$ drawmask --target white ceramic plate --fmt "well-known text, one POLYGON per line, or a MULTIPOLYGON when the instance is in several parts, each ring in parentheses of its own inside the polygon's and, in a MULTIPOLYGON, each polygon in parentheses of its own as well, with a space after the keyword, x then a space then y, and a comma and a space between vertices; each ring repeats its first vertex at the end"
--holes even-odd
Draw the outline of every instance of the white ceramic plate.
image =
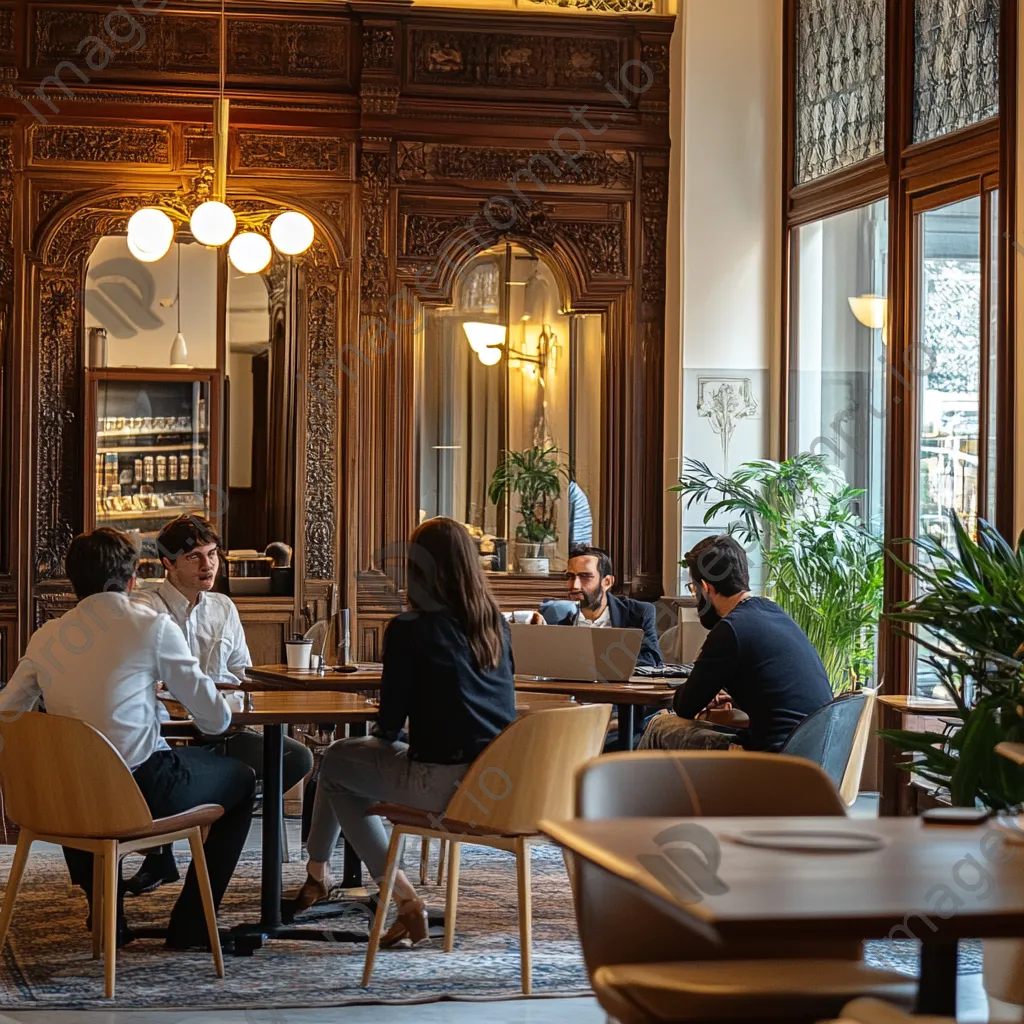
POLYGON ((731 834, 723 837, 737 844, 770 849, 815 852, 860 852, 881 849, 885 844, 884 838, 875 834, 837 830, 760 830, 731 834))

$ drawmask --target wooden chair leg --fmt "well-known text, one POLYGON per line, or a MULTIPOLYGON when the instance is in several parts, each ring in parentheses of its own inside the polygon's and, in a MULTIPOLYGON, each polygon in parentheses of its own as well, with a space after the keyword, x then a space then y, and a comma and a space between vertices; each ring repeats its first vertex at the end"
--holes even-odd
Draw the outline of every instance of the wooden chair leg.
POLYGON ((92 905, 91 909, 92 919, 92 960, 98 960, 102 954, 103 938, 103 915, 105 875, 103 870, 104 860, 101 853, 93 853, 93 862, 92 905))
POLYGON ((224 964, 218 929, 216 912, 201 835, 199 827, 190 830, 189 841, 193 864, 195 868, 215 966, 217 978, 224 978, 224 964))
POLYGON ((517 875, 518 887, 518 913, 520 930, 522 990, 524 995, 531 995, 532 981, 532 952, 531 948, 532 916, 530 844, 521 839, 516 844, 517 875))
POLYGON ((449 845, 448 864, 448 877, 445 913, 444 941, 443 950, 447 953, 452 952, 454 944, 460 875, 460 866, 461 844, 452 840, 449 845))
POLYGON ((439 851, 438 866, 436 884, 440 886, 443 880, 447 855, 449 846, 449 841, 442 838, 439 842, 439 851))
POLYGON ((105 996, 109 999, 114 999, 117 944, 118 876, 118 844, 115 839, 103 842, 103 863, 104 891, 103 902, 105 977, 105 996))
POLYGON ((384 928, 393 890, 395 877, 397 873, 402 845, 402 834, 399 826, 395 825, 392 832, 384 874, 379 892, 377 909, 372 930, 368 941, 362 983, 362 987, 367 987, 372 976, 375 958, 384 928))
POLYGON ((291 863, 286 821, 282 814, 281 823, 281 840, 282 862, 286 864, 291 863))
POLYGON ((420 885, 426 885, 427 873, 429 868, 430 846, 430 841, 429 837, 424 836, 421 840, 419 877, 420 885))
POLYGON ((0 915, 0 951, 4 949, 16 900, 33 840, 30 835, 23 831, 19 836, 7 883, 0 915))

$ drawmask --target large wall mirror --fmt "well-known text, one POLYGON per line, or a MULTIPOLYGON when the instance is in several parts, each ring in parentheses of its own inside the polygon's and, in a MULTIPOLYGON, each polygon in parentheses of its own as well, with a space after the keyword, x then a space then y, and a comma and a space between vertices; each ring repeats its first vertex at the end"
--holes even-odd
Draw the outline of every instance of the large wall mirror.
POLYGON ((145 558, 156 559, 155 537, 165 523, 182 512, 201 512, 214 518, 230 548, 262 552, 274 541, 294 546, 295 450, 296 267, 278 256, 262 274, 240 274, 219 251, 202 246, 181 231, 179 239, 157 262, 143 262, 131 255, 124 236, 101 237, 88 262, 85 295, 88 449, 95 471, 95 487, 87 489, 86 527, 108 525, 137 534, 145 558))
POLYGON ((602 509, 604 317, 571 313, 553 267, 544 256, 517 244, 504 243, 477 255, 459 274, 451 306, 429 307, 421 318, 417 337, 419 456, 419 519, 445 515, 465 523, 480 542, 484 566, 495 571, 561 571, 572 543, 601 542, 602 509), (526 496, 532 481, 544 492, 543 478, 557 475, 558 499, 547 493, 534 503, 526 496), (493 501, 492 481, 510 459, 511 485, 493 501))

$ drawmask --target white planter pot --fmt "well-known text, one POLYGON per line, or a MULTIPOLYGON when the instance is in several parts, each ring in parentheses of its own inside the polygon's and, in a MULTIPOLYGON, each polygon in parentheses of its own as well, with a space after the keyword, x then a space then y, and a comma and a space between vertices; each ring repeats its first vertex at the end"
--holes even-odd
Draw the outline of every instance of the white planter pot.
POLYGON ((536 558, 517 558, 517 564, 518 570, 521 574, 532 575, 548 575, 550 562, 548 558, 544 557, 536 558))

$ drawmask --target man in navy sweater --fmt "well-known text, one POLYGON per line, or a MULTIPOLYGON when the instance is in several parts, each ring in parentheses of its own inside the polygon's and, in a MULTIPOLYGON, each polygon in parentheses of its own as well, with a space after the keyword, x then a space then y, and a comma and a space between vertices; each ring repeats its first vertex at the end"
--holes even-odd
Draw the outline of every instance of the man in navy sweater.
POLYGON ((663 714, 652 719, 641 741, 641 749, 727 749, 734 747, 757 751, 778 751, 796 726, 807 716, 833 699, 829 680, 817 652, 797 623, 773 602, 750 593, 747 555, 735 539, 726 535, 702 539, 686 556, 701 623, 710 631, 687 681, 677 689, 674 699, 675 715, 663 714), (730 730, 693 720, 724 692, 733 706, 749 715, 749 726, 742 730, 730 730))

